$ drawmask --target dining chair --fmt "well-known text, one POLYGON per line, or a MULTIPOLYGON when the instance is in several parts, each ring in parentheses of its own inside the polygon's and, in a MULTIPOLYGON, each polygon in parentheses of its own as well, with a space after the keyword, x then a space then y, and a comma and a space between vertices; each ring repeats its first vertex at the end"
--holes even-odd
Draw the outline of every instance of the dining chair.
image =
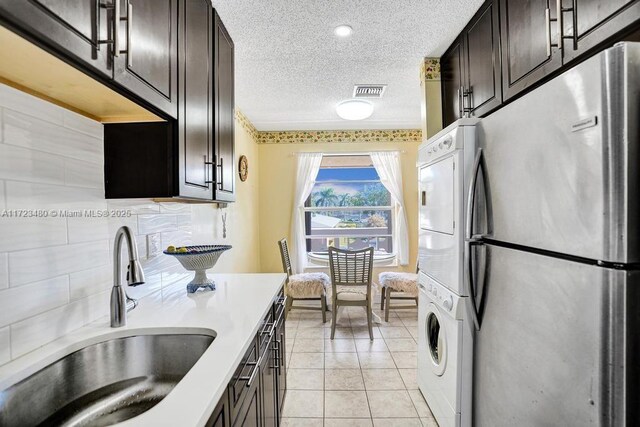
POLYGON ((417 308, 418 304, 418 268, 415 273, 399 272, 381 272, 378 277, 378 281, 381 291, 380 309, 384 311, 385 322, 388 322, 390 309, 404 309, 417 308), (411 300, 415 301, 415 305, 391 305, 391 300, 411 300), (392 295, 392 293, 401 293, 401 295, 392 295))
POLYGON ((329 277, 325 272, 311 273, 292 274, 292 269, 288 246, 286 238, 278 241, 284 272, 288 275, 285 284, 286 306, 287 315, 292 308, 304 310, 322 310, 323 323, 326 323, 327 299, 327 289, 331 284, 329 277), (320 300, 320 307, 293 305, 293 301, 313 301, 320 300))
POLYGON ((329 247, 329 259, 332 290, 332 314, 331 339, 334 340, 338 308, 342 306, 363 306, 366 311, 370 339, 373 340, 372 319, 372 300, 371 296, 373 261, 374 248, 368 248, 361 250, 353 251, 338 249, 334 247, 329 247))

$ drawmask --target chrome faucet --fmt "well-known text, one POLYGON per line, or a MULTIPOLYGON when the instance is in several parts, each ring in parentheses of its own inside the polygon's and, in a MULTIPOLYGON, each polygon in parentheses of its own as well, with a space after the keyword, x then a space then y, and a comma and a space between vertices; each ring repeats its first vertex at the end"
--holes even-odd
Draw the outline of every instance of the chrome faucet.
POLYGON ((127 296, 121 284, 121 259, 122 239, 126 239, 129 255, 129 262, 127 270, 127 285, 132 286, 143 284, 145 280, 143 270, 138 260, 138 252, 135 238, 128 226, 121 226, 116 234, 113 253, 114 257, 113 262, 114 269, 113 273, 114 277, 114 283, 111 294, 110 310, 111 320, 111 327, 115 328, 125 326, 126 320, 127 312, 133 309, 137 306, 137 301, 127 296))

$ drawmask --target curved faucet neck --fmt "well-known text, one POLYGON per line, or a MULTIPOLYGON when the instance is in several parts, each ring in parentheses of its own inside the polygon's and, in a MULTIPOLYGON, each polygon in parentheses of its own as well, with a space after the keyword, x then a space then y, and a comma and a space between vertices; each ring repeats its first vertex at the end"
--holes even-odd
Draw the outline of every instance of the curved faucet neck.
POLYGON ((129 227, 123 226, 118 229, 115 238, 113 254, 114 258, 113 262, 114 286, 121 286, 121 257, 122 243, 123 239, 126 240, 129 256, 129 260, 130 262, 138 260, 138 254, 137 247, 134 243, 135 239, 129 227))

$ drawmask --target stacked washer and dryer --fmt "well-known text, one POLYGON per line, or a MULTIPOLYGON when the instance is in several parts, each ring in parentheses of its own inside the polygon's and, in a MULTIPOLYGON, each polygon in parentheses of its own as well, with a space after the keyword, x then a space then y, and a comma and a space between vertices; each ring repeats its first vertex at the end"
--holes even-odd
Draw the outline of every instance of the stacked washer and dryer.
POLYGON ((419 199, 419 299, 418 384, 434 416, 441 427, 456 426, 471 426, 473 346, 472 342, 474 326, 466 311, 468 293, 464 284, 465 211, 466 199, 474 163, 477 119, 462 119, 449 126, 421 145, 418 154, 419 199))

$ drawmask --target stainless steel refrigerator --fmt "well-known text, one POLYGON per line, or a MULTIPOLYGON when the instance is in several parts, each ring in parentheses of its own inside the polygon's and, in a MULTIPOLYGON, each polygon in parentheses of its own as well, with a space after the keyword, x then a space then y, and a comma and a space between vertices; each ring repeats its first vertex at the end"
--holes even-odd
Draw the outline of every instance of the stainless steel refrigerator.
POLYGON ((474 426, 539 426, 638 425, 640 421, 640 99, 640 44, 620 44, 590 59, 483 119, 478 128, 478 144, 466 210, 465 280, 469 297, 468 311, 474 321, 473 414, 474 426))

